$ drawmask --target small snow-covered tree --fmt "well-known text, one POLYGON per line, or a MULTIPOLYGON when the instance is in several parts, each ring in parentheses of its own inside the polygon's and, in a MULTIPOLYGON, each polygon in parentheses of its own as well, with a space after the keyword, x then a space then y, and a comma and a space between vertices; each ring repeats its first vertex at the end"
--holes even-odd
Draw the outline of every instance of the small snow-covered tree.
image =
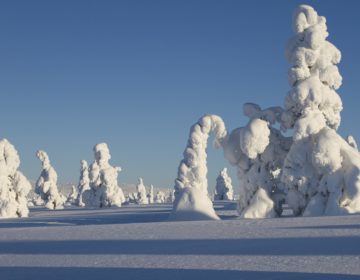
POLYGON ((79 192, 78 195, 77 200, 78 206, 83 207, 85 206, 85 203, 83 201, 83 195, 86 191, 90 190, 90 187, 89 170, 87 161, 83 160, 79 163, 81 163, 80 176, 78 187, 79 192))
POLYGON ((228 175, 227 168, 225 168, 220 171, 219 175, 216 180, 217 181, 215 189, 215 200, 233 200, 233 189, 231 177, 228 175))
POLYGON ((289 82, 292 87, 285 99, 285 110, 282 117, 284 129, 294 129, 293 143, 285 161, 281 176, 283 187, 287 195, 287 202, 296 215, 312 216, 317 215, 331 215, 360 212, 360 155, 353 144, 347 142, 340 136, 336 132, 341 120, 340 113, 342 109, 342 102, 336 91, 342 84, 342 78, 336 65, 340 62, 341 53, 335 46, 326 40, 328 36, 326 19, 318 14, 311 6, 302 5, 296 10, 293 21, 295 35, 288 43, 286 54, 291 67, 289 71, 289 82))
POLYGON ((76 205, 78 204, 77 200, 79 195, 79 191, 77 187, 74 185, 72 185, 71 188, 71 190, 67 198, 66 205, 76 205))
POLYGON ((244 114, 249 118, 248 124, 244 127, 237 128, 231 132, 223 146, 225 157, 233 165, 237 167, 237 173, 240 184, 240 198, 238 206, 238 210, 241 217, 248 218, 265 218, 274 217, 280 214, 281 210, 281 203, 284 199, 277 187, 279 183, 278 170, 281 168, 292 140, 283 136, 279 130, 274 127, 275 124, 280 122, 281 115, 283 111, 280 107, 272 107, 262 110, 259 105, 251 103, 246 103, 243 107, 244 114))
POLYGON ((145 185, 144 185, 142 177, 141 179, 140 177, 137 185, 136 187, 138 196, 137 194, 137 198, 138 197, 137 203, 140 204, 148 204, 149 202, 148 197, 147 199, 147 194, 145 185))
POLYGON ((31 185, 25 176, 21 172, 17 170, 20 164, 20 159, 16 149, 7 139, 1 139, 0 142, 0 218, 7 218, 28 217, 29 211, 27 201, 27 195, 31 189, 31 185))
POLYGON ((206 115, 200 119, 197 123, 193 125, 191 129, 187 146, 184 152, 184 158, 180 163, 178 170, 178 176, 175 182, 175 199, 173 209, 169 219, 176 220, 218 220, 219 218, 216 214, 211 201, 208 196, 207 165, 207 154, 206 152, 208 139, 211 132, 215 132, 215 146, 220 148, 227 134, 222 118, 215 115, 206 115))
POLYGON ((36 183, 35 190, 41 197, 45 203, 45 207, 49 209, 63 209, 66 198, 59 192, 57 184, 57 174, 54 168, 51 166, 49 158, 45 151, 39 150, 36 154, 42 164, 42 171, 36 183))
POLYGON ((83 194, 83 199, 86 205, 92 207, 110 207, 115 206, 120 207, 125 202, 125 198, 124 194, 122 190, 118 184, 118 174, 121 170, 121 168, 110 165, 109 161, 111 157, 109 149, 106 143, 98 143, 94 148, 95 161, 91 165, 89 169, 90 189, 85 191, 83 194))
POLYGON ((155 203, 165 203, 166 201, 166 196, 164 192, 162 191, 158 191, 155 196, 155 203))
POLYGON ((148 193, 148 198, 149 204, 153 204, 154 202, 154 187, 152 184, 150 187, 149 195, 148 193))

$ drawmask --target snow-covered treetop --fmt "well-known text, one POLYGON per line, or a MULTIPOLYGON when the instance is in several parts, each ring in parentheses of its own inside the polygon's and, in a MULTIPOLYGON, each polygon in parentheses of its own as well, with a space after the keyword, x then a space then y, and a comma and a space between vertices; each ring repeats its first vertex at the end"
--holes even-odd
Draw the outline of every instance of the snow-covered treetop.
POLYGON ((111 157, 109 149, 106 143, 99 143, 94 146, 94 153, 96 162, 101 166, 107 165, 109 160, 111 159, 111 157))
POLYGON ((50 166, 50 161, 48 156, 46 152, 42 150, 39 150, 36 155, 38 157, 42 164, 44 169, 48 169, 51 165, 50 166))
POLYGON ((4 175, 6 176, 9 174, 14 174, 19 166, 20 164, 20 159, 18 154, 14 146, 6 139, 1 139, 0 142, 0 175, 4 175))
POLYGON ((326 126, 336 130, 340 124, 341 118, 340 113, 342 109, 342 102, 335 90, 341 86, 342 82, 342 78, 336 65, 341 61, 341 53, 335 46, 326 40, 328 35, 325 17, 319 16, 315 10, 311 7, 306 5, 301 5, 295 12, 293 20, 293 28, 296 35, 289 42, 286 51, 286 55, 287 59, 291 65, 288 75, 290 85, 293 86, 286 97, 285 102, 285 111, 282 117, 282 125, 283 129, 294 128, 294 140, 300 139, 316 133, 326 126))

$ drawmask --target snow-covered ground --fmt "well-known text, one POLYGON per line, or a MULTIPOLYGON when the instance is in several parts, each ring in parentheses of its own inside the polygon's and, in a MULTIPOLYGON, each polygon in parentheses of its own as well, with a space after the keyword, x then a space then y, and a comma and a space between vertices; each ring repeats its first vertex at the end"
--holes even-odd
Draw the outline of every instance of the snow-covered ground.
POLYGON ((0 220, 0 280, 21 279, 193 279, 334 279, 360 279, 360 215, 297 218, 287 217, 275 219, 248 220, 235 218, 234 203, 228 202, 218 202, 215 207, 222 221, 172 222, 167 221, 172 205, 132 205, 119 208, 92 210, 76 208, 61 210, 31 209, 30 218, 0 220))

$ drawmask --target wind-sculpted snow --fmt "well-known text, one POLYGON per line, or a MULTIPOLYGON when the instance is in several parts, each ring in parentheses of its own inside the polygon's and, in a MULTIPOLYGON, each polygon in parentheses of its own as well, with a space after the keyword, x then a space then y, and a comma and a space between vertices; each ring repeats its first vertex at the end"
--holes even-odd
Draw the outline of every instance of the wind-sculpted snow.
POLYGON ((31 186, 28 180, 21 172, 17 170, 20 164, 20 159, 16 149, 7 139, 1 139, 0 142, 0 218, 6 218, 27 217, 29 213, 27 202, 27 196, 30 191, 31 186))
POLYGON ((45 151, 39 150, 36 155, 42 164, 42 171, 36 183, 35 191, 40 195, 45 204, 45 207, 49 209, 63 209, 66 198, 59 192, 57 184, 57 180, 58 178, 57 173, 50 163, 49 157, 45 151))
POLYGON ((214 210, 211 201, 208 196, 207 165, 207 144, 210 133, 214 133, 215 137, 215 147, 221 147, 226 138, 227 132, 223 120, 219 117, 215 115, 206 115, 191 127, 188 143, 184 153, 184 158, 181 162, 178 169, 178 176, 175 182, 175 198, 173 211, 170 218, 174 220, 191 219, 219 219, 214 210))
POLYGON ((233 200, 234 195, 233 190, 232 181, 230 177, 227 172, 227 168, 223 168, 225 169, 221 170, 219 175, 216 180, 216 184, 215 191, 216 192, 215 196, 215 200, 233 200))
POLYGON ((102 143, 95 145, 94 149, 95 161, 91 165, 89 169, 90 189, 83 193, 83 199, 86 205, 90 207, 109 207, 114 206, 121 207, 122 203, 125 202, 125 197, 121 188, 119 187, 117 179, 118 179, 118 174, 122 169, 119 167, 114 167, 108 162, 111 158, 110 152, 106 143, 102 143))

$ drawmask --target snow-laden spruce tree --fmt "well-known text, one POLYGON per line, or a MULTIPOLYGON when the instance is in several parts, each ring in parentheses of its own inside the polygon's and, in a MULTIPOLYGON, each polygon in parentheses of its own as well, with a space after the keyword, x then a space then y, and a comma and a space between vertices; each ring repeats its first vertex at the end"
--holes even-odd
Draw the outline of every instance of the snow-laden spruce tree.
POLYGON ((207 155, 206 150, 209 136, 212 131, 215 135, 215 146, 220 148, 227 134, 223 121, 220 117, 213 115, 206 115, 200 119, 197 123, 193 125, 190 131, 189 139, 184 154, 184 158, 180 163, 178 170, 178 176, 175 182, 175 199, 170 219, 175 220, 216 220, 220 218, 216 214, 211 201, 208 196, 207 167, 207 155))
POLYGON ((83 192, 83 200, 87 207, 110 207, 115 206, 120 207, 125 202, 125 198, 124 194, 122 190, 118 184, 118 174, 121 170, 121 168, 110 165, 109 161, 111 157, 109 149, 106 143, 100 143, 94 146, 94 152, 95 160, 90 166, 89 171, 90 185, 90 189, 83 192))
POLYGON ((136 185, 137 193, 137 198, 138 196, 137 203, 140 204, 148 204, 149 202, 147 195, 146 188, 143 182, 143 179, 141 178, 138 179, 138 184, 136 185))
POLYGON ((148 197, 149 204, 153 204, 154 202, 154 186, 152 185, 151 184, 149 192, 148 197))
POLYGON ((291 67, 289 71, 289 82, 292 87, 285 99, 285 111, 282 116, 283 126, 286 130, 290 128, 294 130, 293 143, 285 161, 281 176, 283 187, 287 194, 287 202, 296 215, 310 216, 315 215, 331 215, 360 212, 360 156, 358 151, 341 137, 336 132, 341 120, 340 113, 342 109, 342 102, 336 91, 342 84, 342 78, 336 65, 340 62, 341 53, 335 46, 326 40, 328 36, 326 19, 318 14, 311 6, 301 5, 294 14, 293 23, 295 35, 288 43, 286 55, 291 67))
POLYGON ((41 197, 45 204, 45 207, 49 209, 63 209, 66 198, 59 192, 57 184, 57 180, 58 176, 54 168, 51 166, 49 158, 45 151, 39 150, 36 155, 42 164, 42 171, 37 181, 35 186, 35 190, 41 197))
POLYGON ((227 168, 225 168, 220 171, 219 175, 216 180, 215 195, 214 199, 217 200, 233 200, 233 189, 231 177, 228 175, 227 168))
POLYGON ((78 187, 79 192, 78 193, 77 202, 78 206, 83 207, 85 206, 85 203, 83 201, 83 195, 86 191, 90 190, 90 187, 89 170, 87 161, 83 160, 79 163, 81 164, 80 172, 80 176, 79 180, 78 187))
POLYGON ((27 201, 27 196, 31 189, 31 185, 25 176, 21 172, 17 170, 20 164, 20 159, 16 149, 7 139, 1 139, 0 142, 0 218, 6 218, 27 217, 29 212, 27 201))

